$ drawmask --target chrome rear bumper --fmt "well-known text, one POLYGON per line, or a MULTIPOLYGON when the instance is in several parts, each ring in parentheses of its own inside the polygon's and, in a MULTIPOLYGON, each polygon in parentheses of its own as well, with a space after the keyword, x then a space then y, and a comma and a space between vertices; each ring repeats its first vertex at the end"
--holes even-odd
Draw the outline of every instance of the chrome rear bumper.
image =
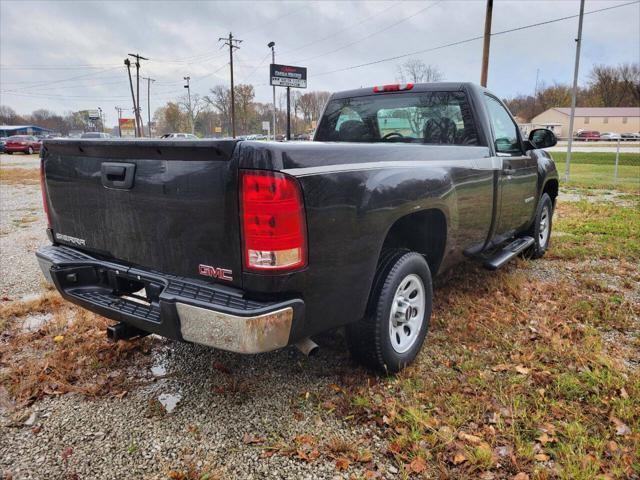
POLYGON ((299 299, 267 302, 248 299, 241 290, 196 280, 157 273, 98 259, 73 248, 58 246, 49 246, 40 248, 36 254, 45 278, 55 286, 64 298, 87 309, 109 318, 127 323, 142 330, 175 339, 201 344, 220 349, 241 353, 260 353, 282 348, 295 341, 291 334, 295 322, 300 320, 304 313, 304 302, 299 299), (128 291, 139 287, 146 292, 146 299, 132 299, 128 291))

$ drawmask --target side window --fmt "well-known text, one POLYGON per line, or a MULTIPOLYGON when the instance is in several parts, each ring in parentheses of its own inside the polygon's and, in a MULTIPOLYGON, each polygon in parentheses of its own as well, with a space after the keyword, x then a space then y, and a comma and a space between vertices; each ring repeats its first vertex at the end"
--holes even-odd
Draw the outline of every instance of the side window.
POLYGON ((489 96, 485 96, 485 100, 488 108, 495 136, 495 148, 498 153, 504 153, 512 155, 518 155, 522 154, 522 149, 518 138, 517 131, 518 127, 513 121, 505 108, 495 99, 489 96))

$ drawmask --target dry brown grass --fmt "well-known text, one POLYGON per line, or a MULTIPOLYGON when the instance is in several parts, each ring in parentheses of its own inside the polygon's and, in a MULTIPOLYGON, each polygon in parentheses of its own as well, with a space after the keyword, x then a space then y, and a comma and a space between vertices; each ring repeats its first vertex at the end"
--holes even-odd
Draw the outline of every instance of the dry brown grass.
MULTIPOLYGON (((386 453, 396 461, 401 475, 418 477, 425 475, 437 478, 511 478, 520 473, 532 479, 560 479, 629 478, 640 473, 640 355, 638 348, 640 305, 578 275, 574 278, 556 277, 549 281, 532 280, 523 261, 519 268, 492 274, 470 266, 462 267, 445 286, 437 290, 431 334, 417 363, 396 377, 380 378, 353 371, 345 374, 341 383, 309 399, 319 408, 348 421, 376 425, 387 439, 386 453), (605 336, 616 333, 616 342, 604 342, 605 336)), ((618 274, 626 275, 624 267, 618 274)))
POLYGON ((0 167, 0 183, 7 184, 35 185, 40 183, 40 174, 38 169, 14 167, 0 167))
POLYGON ((126 371, 133 362, 133 358, 148 352, 149 346, 145 339, 126 342, 113 343, 108 340, 104 331, 111 321, 66 302, 55 292, 50 291, 35 300, 8 302, 0 305, 0 317, 5 320, 0 343, 0 384, 18 404, 27 404, 46 395, 60 395, 71 391, 89 396, 113 395, 118 396, 125 395, 131 378, 126 371), (36 313, 51 313, 54 317, 35 332, 22 332, 21 325, 27 315, 36 313))

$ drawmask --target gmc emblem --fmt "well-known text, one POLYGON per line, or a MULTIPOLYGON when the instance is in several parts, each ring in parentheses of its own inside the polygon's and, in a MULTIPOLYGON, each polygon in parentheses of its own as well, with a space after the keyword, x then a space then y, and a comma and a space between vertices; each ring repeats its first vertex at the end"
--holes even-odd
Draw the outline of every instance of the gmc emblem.
POLYGON ((201 275, 219 279, 227 281, 233 281, 232 270, 200 264, 199 267, 199 274, 201 275))

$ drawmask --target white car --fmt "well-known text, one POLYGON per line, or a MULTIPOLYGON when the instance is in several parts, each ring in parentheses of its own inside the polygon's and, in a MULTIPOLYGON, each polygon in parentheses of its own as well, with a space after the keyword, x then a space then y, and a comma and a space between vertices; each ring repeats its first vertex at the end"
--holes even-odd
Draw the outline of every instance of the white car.
POLYGON ((181 139, 196 140, 199 138, 198 137, 192 134, 186 133, 169 133, 161 136, 162 139, 181 139))
POLYGON ((621 139, 621 135, 617 133, 611 132, 604 132, 600 134, 600 139, 603 140, 619 140, 621 139))

